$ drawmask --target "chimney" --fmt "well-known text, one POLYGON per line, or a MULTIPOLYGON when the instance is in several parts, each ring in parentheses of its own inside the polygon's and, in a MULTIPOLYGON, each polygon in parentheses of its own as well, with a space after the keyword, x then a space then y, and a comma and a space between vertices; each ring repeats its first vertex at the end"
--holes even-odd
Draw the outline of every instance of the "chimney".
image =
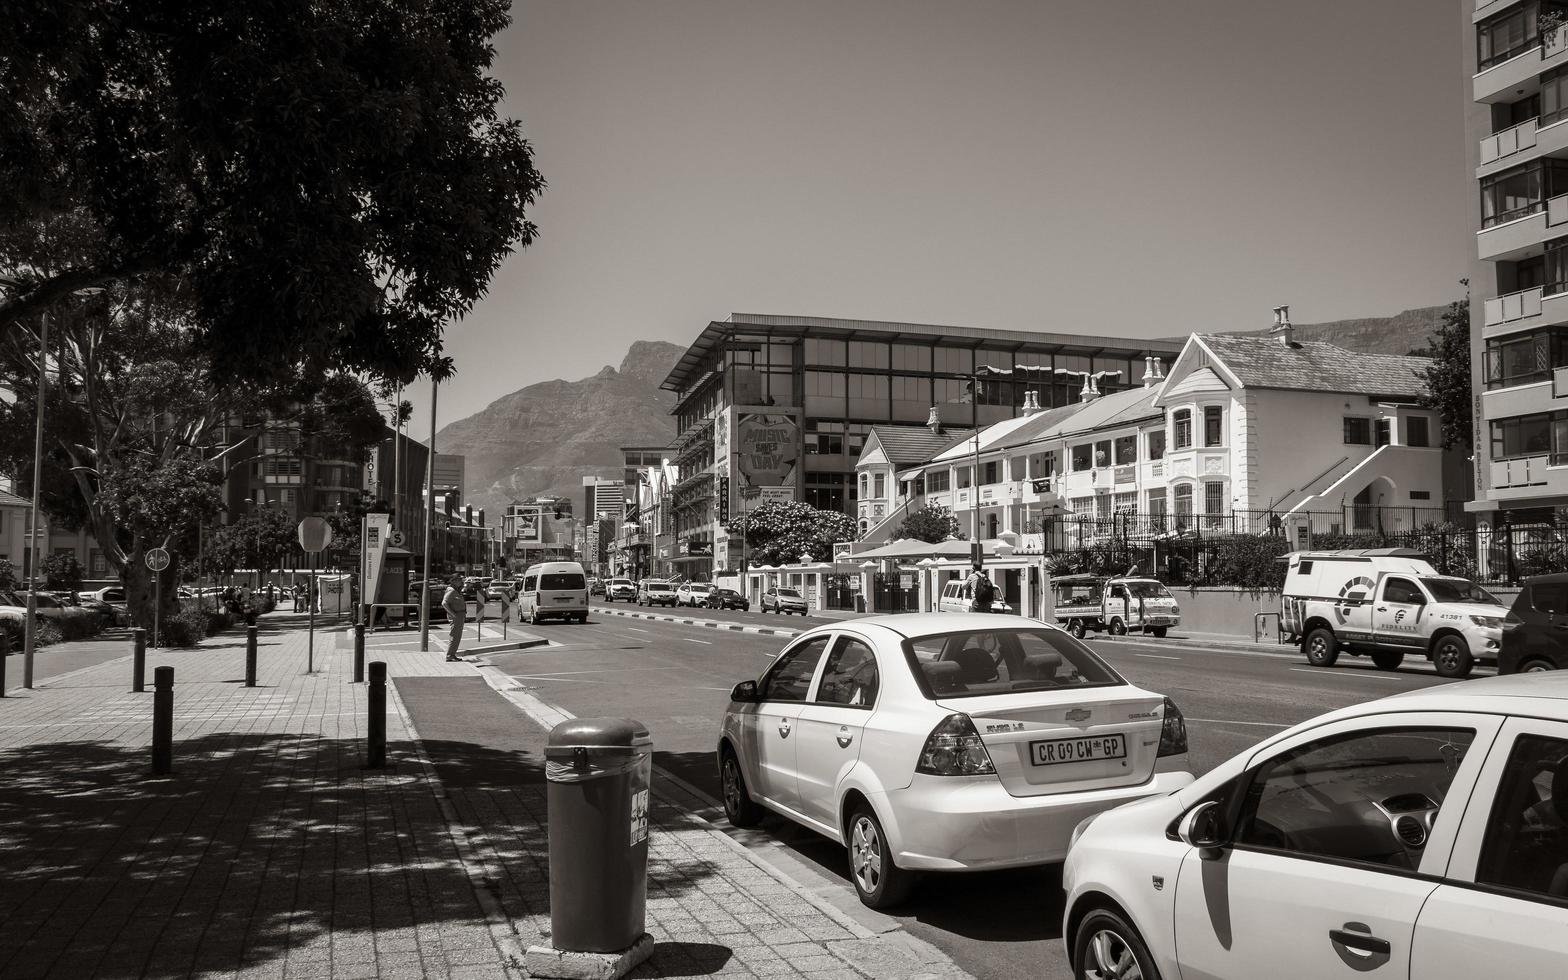
POLYGON ((1156 359, 1152 356, 1145 356, 1145 371, 1141 381, 1144 388, 1151 388, 1159 379, 1155 369, 1156 359))
POLYGON ((1157 380, 1164 381, 1166 378, 1163 368, 1162 359, 1158 357, 1154 357, 1154 364, 1157 380))
POLYGON ((934 405, 931 407, 926 425, 934 435, 939 435, 942 433, 942 423, 938 407, 934 405))
POLYGON ((1025 392, 1024 400, 1021 410, 1021 414, 1027 417, 1036 414, 1042 410, 1037 401, 1036 394, 1032 389, 1025 392))
POLYGON ((1086 404, 1092 401, 1098 396, 1099 392, 1091 382, 1091 376, 1087 371, 1084 375, 1084 381, 1083 386, 1080 392, 1080 400, 1086 404))
POLYGON ((1275 321, 1270 330, 1270 334, 1278 337, 1282 346, 1289 348, 1293 346, 1293 328, 1289 318, 1289 306, 1279 306, 1274 308, 1275 321))

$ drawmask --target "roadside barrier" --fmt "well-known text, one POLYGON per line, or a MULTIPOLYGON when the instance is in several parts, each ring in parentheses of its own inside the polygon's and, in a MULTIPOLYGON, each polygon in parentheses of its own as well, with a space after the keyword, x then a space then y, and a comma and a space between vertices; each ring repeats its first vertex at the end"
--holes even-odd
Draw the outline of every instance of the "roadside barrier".
POLYGON ((133 684, 132 691, 136 693, 145 692, 146 629, 138 627, 132 630, 133 656, 132 655, 133 684))
POLYGON ((365 650, 365 626, 362 622, 354 625, 353 683, 360 683, 364 682, 365 650))
POLYGON ((247 629, 245 671, 245 686, 252 688, 256 687, 257 673, 257 648, 258 628, 250 625, 247 629))
POLYGON ((386 715, 386 664, 380 660, 369 664, 368 713, 366 760, 366 769, 381 769, 385 767, 386 715))
POLYGON ((174 668, 170 666, 158 666, 154 672, 154 700, 152 746, 152 771, 154 775, 168 775, 172 769, 172 732, 174 668))

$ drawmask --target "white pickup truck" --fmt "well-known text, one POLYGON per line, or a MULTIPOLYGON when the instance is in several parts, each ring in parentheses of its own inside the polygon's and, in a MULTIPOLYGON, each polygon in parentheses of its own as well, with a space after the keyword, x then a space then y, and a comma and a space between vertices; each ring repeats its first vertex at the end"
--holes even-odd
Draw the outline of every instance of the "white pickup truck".
POLYGON ((1369 655, 1378 669, 1396 670, 1409 652, 1432 660, 1438 674, 1451 679, 1467 677, 1477 660, 1497 658, 1504 625, 1518 621, 1494 596, 1467 579, 1440 575, 1423 553, 1409 549, 1370 549, 1349 551, 1299 552, 1286 555, 1287 573, 1281 597, 1281 628, 1299 638, 1308 663, 1318 667, 1332 667, 1342 653, 1369 655))
POLYGON ((1115 636, 1137 631, 1164 638, 1169 628, 1180 625, 1180 609, 1175 598, 1164 584, 1152 578, 1120 577, 1081 574, 1054 577, 1051 581, 1054 595, 1054 619, 1076 637, 1082 638, 1087 631, 1108 631, 1115 636))

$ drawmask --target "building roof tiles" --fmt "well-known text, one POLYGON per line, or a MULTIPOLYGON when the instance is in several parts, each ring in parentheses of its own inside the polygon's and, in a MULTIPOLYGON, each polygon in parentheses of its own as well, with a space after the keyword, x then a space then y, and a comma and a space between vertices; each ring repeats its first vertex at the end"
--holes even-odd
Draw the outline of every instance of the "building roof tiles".
POLYGON ((1388 397, 1417 398, 1428 391, 1425 373, 1432 363, 1430 358, 1353 352, 1326 342, 1312 341, 1294 343, 1288 348, 1274 338, 1201 335, 1197 338, 1244 386, 1296 390, 1331 391, 1388 397))

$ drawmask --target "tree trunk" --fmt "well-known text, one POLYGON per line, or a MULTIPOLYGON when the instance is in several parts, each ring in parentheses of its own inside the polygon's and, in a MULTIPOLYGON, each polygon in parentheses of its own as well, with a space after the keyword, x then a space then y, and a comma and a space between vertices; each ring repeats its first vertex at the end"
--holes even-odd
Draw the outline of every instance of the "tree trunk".
POLYGON ((122 572, 122 582, 126 590, 127 601, 133 625, 151 630, 153 626, 155 600, 161 599, 160 617, 165 620, 179 611, 178 590, 180 563, 178 556, 171 554, 170 566, 156 576, 145 564, 145 549, 137 548, 129 553, 127 564, 122 572), (161 591, 155 587, 155 579, 161 579, 161 591))

